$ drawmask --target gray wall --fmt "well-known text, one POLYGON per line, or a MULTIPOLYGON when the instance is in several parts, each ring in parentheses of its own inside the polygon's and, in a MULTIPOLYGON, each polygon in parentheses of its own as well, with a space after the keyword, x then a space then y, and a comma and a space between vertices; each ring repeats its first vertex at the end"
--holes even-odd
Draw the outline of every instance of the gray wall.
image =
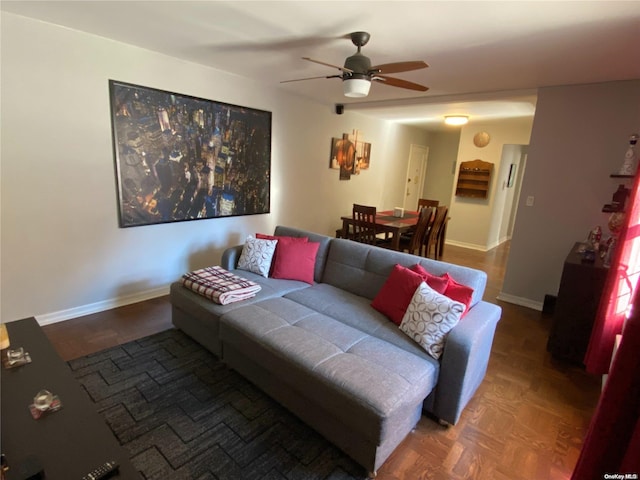
POLYGON ((640 80, 589 85, 551 87, 539 89, 536 112, 506 273, 500 298, 540 309, 546 294, 557 294, 564 260, 575 242, 584 240, 594 226, 601 225, 605 234, 608 215, 601 212, 602 206, 609 202, 620 180, 608 177, 620 169, 631 133, 640 131, 640 80), (525 203, 527 196, 535 196, 534 206, 528 207, 525 203))

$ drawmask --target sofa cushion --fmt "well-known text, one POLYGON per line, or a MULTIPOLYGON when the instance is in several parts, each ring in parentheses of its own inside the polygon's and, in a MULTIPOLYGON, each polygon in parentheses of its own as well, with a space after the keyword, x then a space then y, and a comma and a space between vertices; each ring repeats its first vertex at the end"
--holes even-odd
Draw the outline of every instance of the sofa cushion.
POLYGON ((446 290, 444 291, 444 295, 456 301, 464 304, 465 309, 462 315, 464 317, 469 309, 473 298, 473 289, 465 285, 459 283, 454 280, 450 275, 446 274, 448 281, 446 290))
POLYGON ((417 344, 400 330, 397 325, 389 321, 386 316, 372 308, 368 298, 356 295, 324 283, 320 283, 305 289, 290 292, 285 295, 286 298, 339 321, 344 324, 352 327, 376 337, 411 353, 427 360, 439 371, 439 363, 417 344))
POLYGON ((397 252, 344 239, 332 239, 322 281, 360 296, 366 297, 372 300, 382 287, 394 266, 398 264, 409 267, 417 263, 433 275, 441 276, 447 273, 456 281, 473 289, 473 293, 470 308, 481 300, 486 287, 487 277, 485 272, 467 267, 434 260, 402 252, 397 252))
POLYGON ((333 238, 327 236, 290 227, 282 226, 276 226, 274 234, 278 236, 303 237, 307 237, 309 242, 315 242, 319 243, 314 269, 314 282, 321 282, 322 280, 330 244, 333 238))
POLYGON ((418 273, 429 286, 436 291, 441 294, 443 294, 448 286, 450 277, 446 274, 439 276, 434 275, 427 271, 421 264, 415 264, 410 267, 410 269, 415 272, 418 273))
POLYGON ((400 265, 395 265, 389 276, 380 290, 372 302, 371 306, 388 317, 395 325, 400 325, 407 308, 416 290, 423 280, 422 276, 415 272, 407 268, 400 265))
POLYGON ((465 307, 462 303, 454 301, 444 295, 440 294, 427 285, 423 281, 414 294, 400 325, 401 330, 421 346, 435 359, 439 359, 443 350, 446 336, 449 332, 459 321, 465 307))
POLYGON ((394 426, 393 418, 396 413, 421 403, 435 385, 436 371, 432 363, 288 299, 280 298, 266 300, 226 314, 222 318, 220 334, 223 342, 243 351, 250 351, 252 358, 271 371, 277 371, 281 379, 298 388, 304 384, 304 394, 310 398, 322 398, 323 405, 337 416, 344 424, 370 438, 385 437, 394 426))
POLYGON ((314 284, 314 270, 317 253, 320 245, 318 242, 294 242, 283 245, 278 254, 275 260, 272 274, 273 278, 299 280, 310 284, 314 284))
POLYGON ((279 297, 296 290, 309 288, 308 284, 300 281, 265 278, 260 275, 246 271, 236 269, 231 272, 257 283, 263 288, 253 297, 226 305, 219 305, 185 287, 178 281, 173 283, 170 288, 170 298, 172 306, 180 309, 197 319, 205 323, 215 324, 213 332, 217 336, 217 323, 220 316, 229 311, 270 298, 279 297))
POLYGON ((259 274, 264 277, 268 277, 269 272, 275 250, 278 240, 257 239, 250 235, 247 238, 238 262, 238 269, 244 270, 259 274))
POLYGON ((285 250, 288 245, 292 243, 305 243, 308 241, 308 237, 300 237, 278 236, 264 234, 260 233, 256 233, 255 237, 258 239, 277 240, 278 242, 276 246, 271 265, 269 273, 269 276, 272 276, 273 272, 275 266, 278 261, 278 256, 281 251, 285 250))

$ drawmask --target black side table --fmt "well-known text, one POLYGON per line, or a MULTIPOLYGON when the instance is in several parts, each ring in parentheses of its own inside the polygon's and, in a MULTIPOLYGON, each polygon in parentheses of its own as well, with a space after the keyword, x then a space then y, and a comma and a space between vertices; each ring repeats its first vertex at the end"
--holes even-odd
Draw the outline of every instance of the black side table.
POLYGON ((127 451, 121 447, 101 416, 97 412, 86 393, 73 377, 66 363, 60 358, 34 318, 6 323, 12 348, 22 347, 31 355, 32 363, 0 371, 1 380, 1 448, 9 467, 7 480, 20 479, 20 471, 31 457, 35 457, 43 467, 47 480, 81 480, 88 472, 113 459, 120 464, 119 473, 111 478, 118 479, 137 479, 141 478, 129 460, 127 451), (63 407, 57 412, 45 412, 41 418, 34 420, 28 408, 37 392, 44 388, 59 396, 63 407))
POLYGON ((581 365, 586 352, 608 272, 608 268, 604 267, 600 258, 596 255, 595 262, 591 263, 582 262, 582 255, 577 251, 581 243, 576 243, 565 260, 562 276, 553 316, 553 321, 547 345, 547 349, 554 358, 581 365))

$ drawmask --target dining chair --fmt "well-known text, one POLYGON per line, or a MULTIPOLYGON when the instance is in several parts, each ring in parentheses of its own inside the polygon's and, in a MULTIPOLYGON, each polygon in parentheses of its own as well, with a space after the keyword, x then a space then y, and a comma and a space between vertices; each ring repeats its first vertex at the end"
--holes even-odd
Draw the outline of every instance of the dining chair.
POLYGON ((427 207, 438 207, 439 205, 439 200, 434 200, 422 198, 421 197, 418 201, 418 205, 417 210, 419 211, 422 207, 426 206, 427 207))
POLYGON ((425 257, 429 257, 432 247, 434 251, 434 259, 438 258, 440 247, 439 249, 440 233, 447 218, 448 208, 447 206, 438 206, 435 210, 435 217, 430 228, 425 237, 424 248, 425 246, 425 257))
POLYGON ((362 243, 381 246, 385 246, 386 242, 390 244, 389 240, 379 238, 377 237, 378 233, 376 223, 376 207, 357 204, 354 203, 352 211, 353 227, 352 237, 349 239, 362 243))
POLYGON ((424 207, 419 210, 419 215, 415 230, 411 231, 406 234, 401 235, 400 240, 400 251, 406 250, 413 255, 417 249, 418 251, 418 255, 422 255, 425 239, 429 226, 432 221, 435 214, 435 208, 431 207, 424 207))
POLYGON ((447 215, 443 222, 443 223, 438 234, 437 247, 437 257, 438 259, 443 256, 445 241, 447 225, 451 217, 449 216, 447 211, 447 215))

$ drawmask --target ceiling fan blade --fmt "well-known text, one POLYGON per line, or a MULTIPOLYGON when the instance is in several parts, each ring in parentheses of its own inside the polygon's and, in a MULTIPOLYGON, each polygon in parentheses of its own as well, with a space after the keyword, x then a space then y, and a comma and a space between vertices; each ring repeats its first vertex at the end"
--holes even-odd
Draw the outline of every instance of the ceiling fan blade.
POLYGON ((370 68, 370 71, 374 73, 386 74, 393 73, 397 73, 427 68, 428 64, 423 61, 406 61, 404 62, 398 62, 379 65, 374 66, 370 68))
POLYGON ((377 82, 396 87, 419 91, 427 91, 428 87, 415 83, 393 77, 389 77, 381 75, 376 75, 371 79, 377 82))
POLYGON ((301 57, 305 60, 315 63, 330 67, 335 68, 347 73, 353 73, 353 70, 343 67, 331 64, 321 61, 309 58, 310 57, 301 57))
POLYGON ((296 79, 282 81, 279 83, 286 83, 299 81, 315 79, 320 79, 337 78, 341 78, 341 75, 331 75, 329 76, 321 76, 311 77, 296 79))

